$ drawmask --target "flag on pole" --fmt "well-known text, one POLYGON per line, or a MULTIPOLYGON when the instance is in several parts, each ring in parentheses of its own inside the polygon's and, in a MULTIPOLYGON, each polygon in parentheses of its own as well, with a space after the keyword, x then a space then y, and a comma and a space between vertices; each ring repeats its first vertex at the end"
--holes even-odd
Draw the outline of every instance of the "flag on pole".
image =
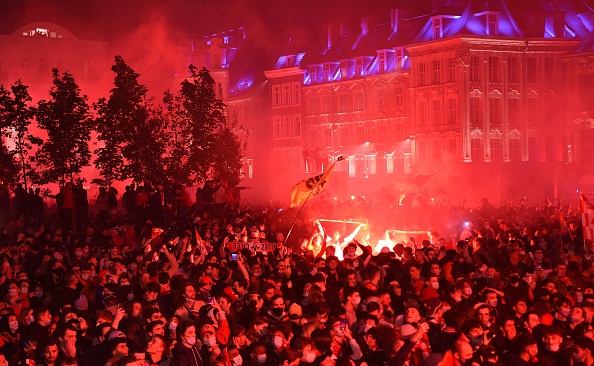
POLYGON ((581 198, 581 202, 582 223, 584 238, 587 240, 594 240, 594 205, 582 194, 580 194, 581 198))
MULTIPOLYGON (((310 195, 316 195, 322 191, 325 187, 329 181, 329 178, 335 166, 336 162, 335 162, 325 172, 321 174, 304 180, 298 183, 292 187, 291 196, 291 202, 290 207, 300 206, 305 203, 310 195)), ((339 158, 337 161, 343 160, 339 158)))
POLYGON ((414 178, 413 183, 414 184, 419 187, 423 187, 426 182, 432 177, 438 173, 436 171, 435 173, 428 175, 418 175, 414 178))

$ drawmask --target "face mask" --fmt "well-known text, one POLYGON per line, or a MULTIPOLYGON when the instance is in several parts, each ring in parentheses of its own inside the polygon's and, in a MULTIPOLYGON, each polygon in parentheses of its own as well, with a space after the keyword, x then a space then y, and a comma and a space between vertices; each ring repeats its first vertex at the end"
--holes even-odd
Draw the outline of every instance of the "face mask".
POLYGON ((488 301, 487 304, 492 307, 496 307, 498 303, 497 299, 492 299, 488 301))
POLYGON ((283 341, 281 337, 279 336, 274 336, 272 340, 272 344, 275 348, 279 348, 282 347, 283 343, 283 341))
POLYGON ((306 363, 313 363, 316 357, 314 352, 306 352, 304 353, 303 354, 303 361, 306 363))
POLYGON ((267 355, 266 354, 262 354, 257 356, 257 361, 259 364, 263 364, 266 363, 267 359, 267 355))
POLYGON ((581 295, 576 295, 575 298, 577 303, 582 303, 583 300, 583 296, 581 295))
POLYGON ((468 335, 466 336, 469 338, 470 344, 474 347, 480 347, 483 343, 484 339, 482 335, 480 336, 475 337, 471 337, 468 335))
POLYGON ((515 276, 515 275, 510 277, 510 282, 511 284, 515 284, 519 283, 520 279, 519 276, 515 276))
POLYGON ((557 352, 560 348, 560 345, 556 345, 552 346, 547 345, 546 347, 549 351, 553 352, 557 352))
POLYGON ((439 288, 439 283, 437 282, 434 282, 430 283, 430 284, 433 289, 438 290, 439 288))
POLYGON ((11 288, 10 290, 9 288, 9 293, 11 297, 13 297, 17 296, 18 292, 18 290, 16 289, 11 288))
POLYGON ((90 276, 88 274, 84 274, 80 277, 82 277, 82 279, 86 281, 89 280, 90 276))
POLYGON ((580 322, 582 320, 578 317, 576 316, 572 316, 570 317, 570 321, 572 324, 576 324, 580 322))
POLYGON ((28 288, 24 287, 22 288, 21 289, 21 293, 27 294, 29 292, 28 288))
POLYGON ((35 291, 35 295, 37 298, 41 298, 43 296, 43 292, 41 291, 35 291))
POLYGON ((189 298, 186 297, 186 303, 190 306, 191 306, 195 303, 195 299, 189 298))
POLYGON ((463 294, 467 296, 471 296, 472 294, 472 288, 468 287, 463 289, 462 290, 463 294))
POLYGON ((13 321, 9 323, 10 330, 13 332, 15 332, 18 328, 19 324, 18 321, 13 321))
POLYGON ((196 337, 186 337, 186 340, 185 338, 186 343, 192 346, 196 344, 196 337))
POLYGON ((172 323, 169 323, 169 329, 171 333, 175 332, 178 325, 178 324, 174 322, 170 322, 172 323))
POLYGON ((281 316, 284 310, 282 309, 284 308, 273 308, 271 311, 274 315, 278 317, 279 316, 281 316))
POLYGON ((233 366, 241 366, 242 364, 242 356, 240 355, 236 355, 232 360, 233 366))
POLYGON ((560 311, 562 316, 564 317, 568 317, 570 315, 570 311, 572 310, 568 309, 561 309, 561 311, 560 311))
POLYGON ((216 337, 211 337, 203 339, 203 344, 207 346, 208 347, 214 347, 216 344, 216 337))

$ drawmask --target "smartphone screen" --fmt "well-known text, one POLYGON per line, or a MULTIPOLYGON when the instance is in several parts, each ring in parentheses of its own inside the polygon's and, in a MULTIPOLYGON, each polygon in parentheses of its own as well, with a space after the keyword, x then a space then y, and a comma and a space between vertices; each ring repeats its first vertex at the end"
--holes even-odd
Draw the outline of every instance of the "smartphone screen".
POLYGON ((211 304, 210 305, 214 304, 214 298, 212 297, 208 297, 207 300, 207 304, 211 304))
POLYGON ((237 260, 237 254, 236 253, 232 253, 232 260, 235 261, 237 260))
POLYGON ((346 329, 346 321, 343 319, 341 319, 340 322, 340 327, 342 330, 346 329))

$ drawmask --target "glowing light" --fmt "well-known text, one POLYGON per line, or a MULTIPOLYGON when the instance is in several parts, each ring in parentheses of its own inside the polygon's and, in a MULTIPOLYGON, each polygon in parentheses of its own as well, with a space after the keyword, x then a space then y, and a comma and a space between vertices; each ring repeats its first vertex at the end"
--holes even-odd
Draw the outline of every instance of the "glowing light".
POLYGON ((339 199, 336 197, 334 197, 335 202, 337 200, 339 199))
POLYGON ((351 200, 355 200, 356 197, 352 195, 351 198, 351 200))

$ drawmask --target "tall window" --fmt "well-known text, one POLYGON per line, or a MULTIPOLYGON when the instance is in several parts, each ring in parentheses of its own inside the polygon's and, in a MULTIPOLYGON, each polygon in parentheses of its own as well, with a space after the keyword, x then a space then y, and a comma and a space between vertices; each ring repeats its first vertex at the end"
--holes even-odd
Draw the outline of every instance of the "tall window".
POLYGON ((386 125, 383 124, 378 126, 378 132, 377 141, 380 143, 386 143, 387 141, 388 130, 386 125))
POLYGON ((434 101, 433 102, 434 125, 438 126, 442 125, 442 114, 441 101, 437 100, 436 100, 434 101))
POLYGON ((329 114, 331 110, 331 97, 329 96, 325 96, 324 98, 323 96, 322 113, 323 114, 329 114))
POLYGON ((396 87, 395 90, 395 106, 398 107, 402 107, 404 103, 403 102, 403 88, 401 87, 396 87))
POLYGON ((472 160, 475 161, 481 161, 483 160, 482 151, 482 139, 480 138, 475 138, 471 139, 471 152, 472 160))
POLYGON ((364 107, 364 94, 361 92, 357 92, 355 95, 355 110, 358 111, 363 111, 364 107))
POLYGON ((442 25, 442 21, 441 17, 437 16, 432 18, 433 40, 434 39, 438 39, 443 37, 442 25))
POLYGON ((480 98, 470 98, 470 119, 471 125, 477 127, 482 125, 482 121, 480 119, 480 98))
POLYGON ((291 85, 289 84, 283 84, 283 106, 286 107, 291 105, 291 85))
POLYGON ((291 137, 291 116, 289 115, 285 115, 281 118, 283 118, 283 137, 287 138, 291 137))
POLYGON ((399 141, 404 140, 404 124, 402 123, 396 123, 394 126, 394 137, 395 141, 399 141))
POLYGON ((425 62, 421 62, 420 64, 419 62, 419 85, 422 86, 427 85, 427 65, 425 62))
POLYGON ((339 108, 338 112, 343 112, 341 113, 347 112, 348 104, 348 96, 347 94, 343 94, 339 96, 339 108))
POLYGON ((527 82, 530 83, 535 83, 536 81, 537 70, 536 69, 537 65, 536 58, 532 57, 531 57, 527 59, 527 68, 526 72, 527 76, 527 82))
POLYGON ((404 54, 404 48, 402 47, 398 47, 400 48, 396 48, 395 53, 395 66, 397 70, 399 70, 403 68, 404 54))
POLYGON ((440 60, 434 60, 432 63, 433 68, 433 72, 432 83, 435 84, 439 84, 441 81, 441 64, 440 60))
POLYGON ((448 99, 448 124, 453 125, 455 125, 457 121, 457 100, 453 98, 449 98, 451 99, 448 99))
POLYGON ((512 57, 508 59, 508 79, 509 83, 519 83, 519 76, 518 70, 519 72, 518 63, 518 58, 516 57, 512 57))
POLYGON ((355 66, 356 76, 362 76, 363 74, 363 61, 361 58, 357 58, 355 66))
POLYGON ((386 71, 386 51, 379 51, 378 54, 378 69, 380 73, 386 71))
POLYGON ((273 138, 281 138, 282 136, 282 127, 281 116, 274 116, 273 119, 273 138))
POLYGON ((313 97, 309 99, 309 114, 312 115, 318 114, 317 113, 317 99, 314 97, 313 97))
POLYGON ((516 127, 520 126, 521 122, 521 119, 520 100, 516 98, 511 98, 508 100, 509 110, 509 123, 511 127, 516 127))
POLYGON ((491 138, 490 141, 490 154, 492 161, 501 161, 502 159, 501 139, 497 138, 491 138))
POLYGON ((490 101, 490 109, 489 113, 490 119, 490 124, 492 128, 501 128, 502 123, 501 116, 501 102, 499 98, 490 98, 489 103, 490 101))
POLYGON ((489 57, 489 81, 495 83, 496 83, 500 82, 499 69, 499 61, 498 57, 489 57))
POLYGON ((470 68, 470 81, 475 82, 476 82, 480 81, 479 76, 479 59, 476 55, 471 57, 470 68))
POLYGON ((554 70, 554 59, 550 57, 548 57, 544 59, 544 72, 545 82, 548 83, 553 83, 555 75, 554 70))
POLYGON ((300 83, 298 82, 294 82, 293 84, 292 82, 293 96, 293 102, 292 104, 297 106, 300 105, 301 97, 300 83))
POLYGON ((448 61, 448 81, 450 81, 451 82, 456 80, 456 67, 457 65, 456 58, 449 58, 448 61))
POLYGON ((385 108, 386 104, 386 92, 385 88, 384 88, 377 90, 377 104, 378 108, 385 108))
POLYGON ((520 139, 510 139, 509 142, 509 151, 510 161, 520 161, 522 160, 521 151, 521 143, 520 139))
POLYGON ((275 85, 273 86, 272 95, 272 104, 273 108, 277 108, 281 106, 281 86, 279 85, 275 85))
POLYGON ((487 31, 487 35, 495 36, 499 34, 498 21, 498 14, 495 12, 488 12, 487 15, 487 25, 486 29, 487 31))
POLYGON ((326 81, 330 80, 330 64, 327 63, 323 65, 323 80, 326 81))
POLYGON ((421 101, 420 103, 419 101, 418 120, 418 125, 421 126, 425 126, 427 123, 427 102, 423 101, 421 101))
POLYGON ((301 115, 293 115, 293 137, 301 137, 301 115))
POLYGON ((342 61, 340 64, 340 74, 342 79, 346 78, 348 77, 347 70, 347 65, 346 61, 342 61))

